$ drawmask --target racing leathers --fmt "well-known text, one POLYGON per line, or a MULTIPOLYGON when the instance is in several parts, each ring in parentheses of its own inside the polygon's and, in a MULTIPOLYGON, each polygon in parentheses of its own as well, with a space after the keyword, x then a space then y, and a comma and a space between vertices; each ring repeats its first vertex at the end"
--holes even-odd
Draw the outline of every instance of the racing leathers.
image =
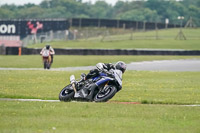
POLYGON ((90 71, 87 75, 86 74, 85 80, 90 78, 93 77, 97 76, 101 70, 102 71, 106 73, 106 74, 112 77, 112 73, 110 71, 111 69, 115 69, 114 65, 110 63, 98 63, 97 65, 96 63, 96 68, 91 70, 90 71))

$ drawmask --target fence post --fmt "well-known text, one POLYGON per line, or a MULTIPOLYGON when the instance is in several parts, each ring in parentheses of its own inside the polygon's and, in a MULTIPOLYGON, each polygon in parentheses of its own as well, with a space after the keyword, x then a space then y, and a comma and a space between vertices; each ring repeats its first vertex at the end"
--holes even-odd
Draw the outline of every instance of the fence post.
POLYGON ((117 28, 119 28, 119 20, 117 20, 117 28))
POLYGON ((165 29, 167 29, 168 28, 169 20, 167 17, 165 20, 165 29))
POLYGON ((131 28, 131 35, 130 40, 133 40, 133 28, 131 28))
POLYGON ((70 30, 67 30, 65 31, 66 41, 68 41, 69 31, 70 30))
POLYGON ((82 26, 82 20, 83 19, 79 18, 79 30, 82 26))
POLYGON ((73 20, 72 17, 69 21, 70 29, 73 25, 73 20))
POLYGON ((52 42, 53 39, 53 35, 54 37, 53 32, 51 29, 50 34, 50 39, 52 42))
POLYGON ((87 27, 86 31, 86 35, 85 40, 87 40, 89 36, 89 31, 87 27))
POLYGON ((157 41, 158 39, 158 30, 157 23, 156 21, 155 25, 156 37, 155 37, 157 41))
POLYGON ((102 27, 101 26, 101 21, 102 20, 98 19, 98 28, 102 27))
POLYGON ((74 36, 73 40, 77 40, 77 36, 78 30, 75 29, 73 33, 74 33, 74 35, 73 38, 74 36))
POLYGON ((125 31, 126 27, 126 24, 124 22, 123 24, 123 28, 125 31))
POLYGON ((147 22, 143 21, 143 31, 146 31, 146 23, 147 22))
POLYGON ((138 21, 136 21, 136 31, 138 31, 138 21))

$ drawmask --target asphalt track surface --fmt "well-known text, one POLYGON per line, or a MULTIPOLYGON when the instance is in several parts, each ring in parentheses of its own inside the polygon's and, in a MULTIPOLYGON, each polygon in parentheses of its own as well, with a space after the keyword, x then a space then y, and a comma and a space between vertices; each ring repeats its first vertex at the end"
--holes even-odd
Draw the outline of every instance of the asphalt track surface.
MULTIPOLYGON (((184 60, 168 60, 152 61, 134 62, 127 64, 127 70, 145 71, 167 71, 178 72, 191 71, 196 72, 200 71, 200 60, 198 59, 188 59, 184 60)), ((68 71, 85 70, 90 70, 96 67, 94 66, 83 66, 81 67, 74 67, 56 68, 51 68, 50 71, 68 71)), ((0 70, 45 70, 42 68, 0 68, 0 70)))
POLYGON ((151 61, 137 62, 128 64, 128 70, 132 70, 145 71, 174 71, 176 72, 181 71, 179 72, 184 71, 200 71, 200 60, 194 59, 191 60, 187 59, 189 60, 167 60, 155 61, 151 61))

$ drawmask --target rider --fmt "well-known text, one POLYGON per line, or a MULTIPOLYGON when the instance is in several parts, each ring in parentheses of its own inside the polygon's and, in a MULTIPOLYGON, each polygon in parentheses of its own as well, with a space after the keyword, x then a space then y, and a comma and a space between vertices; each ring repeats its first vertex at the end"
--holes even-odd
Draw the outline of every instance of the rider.
MULTIPOLYGON (((120 70, 122 73, 123 74, 126 70, 127 65, 122 61, 119 61, 114 65, 110 63, 106 64, 108 63, 99 63, 95 66, 98 68, 90 70, 90 72, 86 75, 83 74, 81 75, 83 80, 86 80, 92 77, 94 77, 98 75, 99 73, 99 71, 103 71, 104 72, 109 76, 113 77, 113 75, 112 71, 109 70, 115 69, 120 70)), ((95 83, 93 84, 89 87, 89 90, 93 93, 95 89, 98 86, 95 83)), ((82 95, 86 95, 84 94, 88 93, 88 88, 84 88, 86 89, 83 89, 82 93, 85 93, 82 95)))
POLYGON ((51 59, 51 63, 53 63, 53 56, 55 53, 54 49, 48 44, 41 50, 40 54, 43 55, 43 53, 47 50, 51 51, 50 52, 51 59))
POLYGON ((90 71, 86 76, 82 75, 82 77, 85 77, 84 81, 85 80, 97 75, 99 71, 103 71, 109 75, 110 76, 112 76, 112 73, 108 71, 110 71, 112 69, 117 69, 121 70, 122 73, 124 73, 126 69, 126 65, 123 61, 119 61, 114 65, 110 63, 99 63, 95 66, 98 68, 94 69, 90 70, 90 71))

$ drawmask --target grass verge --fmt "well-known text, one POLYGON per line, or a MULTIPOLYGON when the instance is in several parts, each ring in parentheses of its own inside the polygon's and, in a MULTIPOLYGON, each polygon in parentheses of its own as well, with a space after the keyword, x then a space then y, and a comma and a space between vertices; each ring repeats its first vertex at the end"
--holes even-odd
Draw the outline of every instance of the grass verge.
MULTIPOLYGON (((187 59, 200 59, 200 56, 93 56, 83 56, 65 55, 55 55, 54 58, 54 62, 52 66, 54 68, 65 67, 84 66, 92 66, 100 62, 109 63, 111 62, 114 63, 120 60, 121 60, 127 63, 134 62, 143 61, 162 60, 168 60, 187 59)), ((43 68, 43 65, 41 56, 37 55, 25 55, 21 56, 0 56, 0 67, 17 68, 43 68)))
MULTIPOLYGON (((163 72, 131 71, 127 71, 123 77, 123 89, 114 96, 110 101, 135 102, 147 103, 156 104, 200 104, 200 72, 163 72)), ((51 99, 58 99, 58 95, 62 88, 69 83, 69 76, 74 73, 76 77, 80 77, 80 74, 83 72, 87 73, 87 71, 69 71, 71 72, 63 71, 18 71, 0 70, 0 98, 28 98, 51 99)))
MULTIPOLYGON (((103 42, 79 41, 57 41, 47 43, 49 44, 54 48, 72 48, 76 49, 80 48, 89 49, 176 49, 195 50, 199 50, 200 48, 199 44, 199 40, 122 40, 120 41, 115 41, 103 42)), ((40 43, 42 44, 37 44, 29 46, 27 47, 32 48, 42 48, 47 44, 45 43, 40 43)))
POLYGON ((0 106, 2 107, 0 111, 0 132, 33 133, 39 132, 48 133, 72 132, 75 133, 103 133, 112 133, 133 132, 142 133, 146 132, 151 133, 159 132, 166 133, 172 132, 179 133, 198 133, 200 130, 199 124, 200 122, 199 107, 189 107, 169 105, 168 106, 158 105, 125 105, 113 103, 80 103, 82 102, 74 103, 67 103, 61 102, 57 103, 35 102, 24 102, 4 101, 0 101, 0 106))
MULTIPOLYGON (((85 40, 84 39, 77 41, 59 41, 49 42, 50 45, 54 48, 78 48, 99 49, 137 49, 135 48, 140 49, 140 48, 145 49, 178 49, 195 50, 199 50, 200 48, 199 42, 200 36, 200 29, 183 29, 183 31, 187 38, 187 40, 174 40, 177 35, 179 31, 179 29, 169 29, 167 30, 159 30, 158 33, 158 40, 155 40, 156 36, 156 32, 154 31, 140 32, 134 32, 133 35, 133 40, 130 40, 131 34, 129 34, 115 35, 106 37, 104 41, 99 41, 103 38, 102 37, 92 38, 85 40)), ((40 48, 44 47, 47 43, 41 43, 39 44, 30 45, 27 47, 32 48, 40 48)))

